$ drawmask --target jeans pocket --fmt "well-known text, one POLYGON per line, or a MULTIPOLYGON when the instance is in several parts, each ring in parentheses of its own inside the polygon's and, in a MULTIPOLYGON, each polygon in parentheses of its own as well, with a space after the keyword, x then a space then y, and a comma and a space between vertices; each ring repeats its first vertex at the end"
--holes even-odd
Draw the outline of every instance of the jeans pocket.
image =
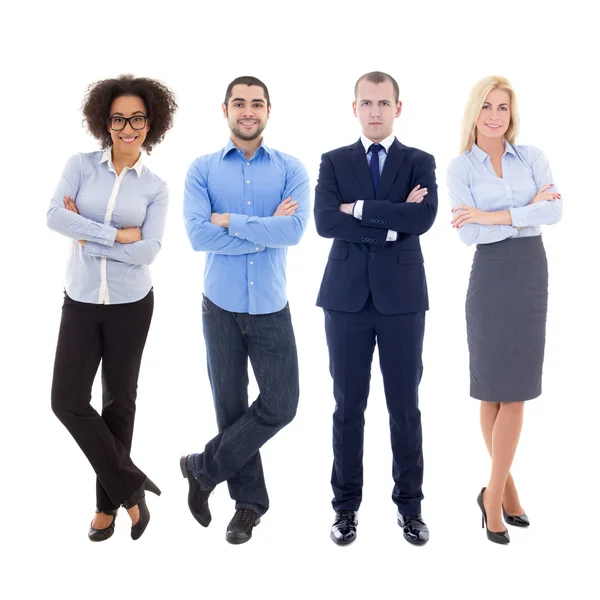
POLYGON ((202 300, 202 315, 206 315, 210 313, 214 305, 203 293, 202 300))

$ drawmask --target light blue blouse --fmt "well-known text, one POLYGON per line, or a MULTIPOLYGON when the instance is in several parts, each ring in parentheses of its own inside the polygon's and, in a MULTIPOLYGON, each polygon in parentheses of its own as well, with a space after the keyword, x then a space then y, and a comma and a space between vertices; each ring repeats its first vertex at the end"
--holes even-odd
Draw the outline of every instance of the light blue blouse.
POLYGON ((555 183, 550 190, 558 193, 558 188, 552 177, 548 161, 540 149, 530 146, 517 146, 505 142, 505 152, 502 158, 502 178, 498 177, 493 168, 489 155, 475 144, 467 151, 453 160, 448 167, 447 182, 452 208, 464 204, 488 212, 510 210, 513 225, 490 225, 468 224, 457 230, 462 241, 467 245, 493 243, 512 237, 527 237, 541 234, 541 225, 557 223, 562 218, 563 200, 546 201, 530 204, 541 187, 550 183, 555 183))
POLYGON ((117 304, 133 302, 145 298, 152 286, 149 267, 161 248, 168 203, 167 184, 143 165, 141 157, 132 168, 125 167, 118 177, 109 150, 77 154, 69 159, 51 200, 46 223, 53 230, 72 239, 66 274, 65 288, 68 296, 77 301, 96 304, 117 304), (143 240, 134 243, 122 244, 115 241, 117 229, 140 227, 143 240), (80 214, 66 210, 63 203, 64 196, 72 196, 80 214), (84 247, 76 240, 87 240, 84 247))

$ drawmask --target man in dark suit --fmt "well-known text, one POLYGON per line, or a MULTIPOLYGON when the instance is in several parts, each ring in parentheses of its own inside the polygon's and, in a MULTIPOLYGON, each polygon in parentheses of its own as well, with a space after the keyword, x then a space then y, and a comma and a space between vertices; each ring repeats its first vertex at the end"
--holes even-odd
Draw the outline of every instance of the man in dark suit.
POLYGON ((321 236, 334 239, 316 304, 323 308, 336 406, 333 418, 333 439, 334 461, 332 474, 333 504, 336 515, 330 538, 338 544, 348 544, 356 539, 357 513, 362 498, 364 413, 367 402, 373 352, 377 342, 390 421, 394 486, 392 498, 398 509, 397 519, 406 539, 413 544, 425 544, 430 536, 421 514, 423 467, 421 421, 418 405, 418 389, 422 372, 421 356, 428 297, 419 237, 433 225, 437 210, 437 192, 434 157, 420 150, 404 146, 393 136, 393 122, 401 113, 398 84, 390 75, 373 71, 363 76, 356 82, 353 109, 363 132, 357 143, 323 154, 315 194, 315 218, 317 230, 321 236))

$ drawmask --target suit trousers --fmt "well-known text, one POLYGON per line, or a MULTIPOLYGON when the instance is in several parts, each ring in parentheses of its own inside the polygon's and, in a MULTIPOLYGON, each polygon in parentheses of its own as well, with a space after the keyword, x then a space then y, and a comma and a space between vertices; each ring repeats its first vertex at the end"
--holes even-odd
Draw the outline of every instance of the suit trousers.
POLYGON ((360 311, 353 313, 325 309, 325 326, 334 388, 335 408, 333 416, 333 445, 334 459, 331 482, 334 494, 333 510, 358 510, 362 500, 363 464, 364 415, 369 394, 372 358, 377 343, 389 417, 393 460, 392 474, 395 483, 391 497, 401 513, 406 516, 416 515, 421 511, 423 468, 421 417, 418 405, 418 388, 422 373, 422 353, 425 319, 425 312, 385 315, 376 310, 370 295, 366 304, 360 311))
POLYGON ((88 459, 97 475, 96 492, 98 510, 113 510, 130 498, 146 479, 145 474, 132 462, 130 455, 136 406, 137 384, 142 355, 153 312, 153 290, 137 302, 109 305, 77 302, 65 294, 55 359, 51 398, 52 410, 69 431, 88 459), (102 411, 100 415, 90 404, 92 387, 100 362, 102 362, 102 411))

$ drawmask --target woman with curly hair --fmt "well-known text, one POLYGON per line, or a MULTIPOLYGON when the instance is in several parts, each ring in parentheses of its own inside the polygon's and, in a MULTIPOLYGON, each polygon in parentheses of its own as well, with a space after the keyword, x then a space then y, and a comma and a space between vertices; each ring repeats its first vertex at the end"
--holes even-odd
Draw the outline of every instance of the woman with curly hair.
POLYGON ((142 355, 153 312, 153 293, 149 268, 161 247, 168 202, 167 185, 142 164, 142 149, 149 153, 171 127, 177 106, 173 93, 159 81, 124 75, 94 83, 88 89, 83 105, 84 123, 100 145, 101 151, 76 154, 69 159, 48 210, 47 223, 50 228, 72 239, 65 284, 65 294, 55 359, 52 389, 52 410, 69 431, 85 454, 96 474, 96 513, 88 533, 90 541, 104 541, 113 535, 118 506, 124 505, 132 521, 131 536, 135 541, 144 532, 150 517, 145 498, 146 489, 158 495, 161 491, 130 459, 138 378, 142 355), (90 404, 92 386, 100 361, 102 365, 102 414, 98 413, 90 404))

